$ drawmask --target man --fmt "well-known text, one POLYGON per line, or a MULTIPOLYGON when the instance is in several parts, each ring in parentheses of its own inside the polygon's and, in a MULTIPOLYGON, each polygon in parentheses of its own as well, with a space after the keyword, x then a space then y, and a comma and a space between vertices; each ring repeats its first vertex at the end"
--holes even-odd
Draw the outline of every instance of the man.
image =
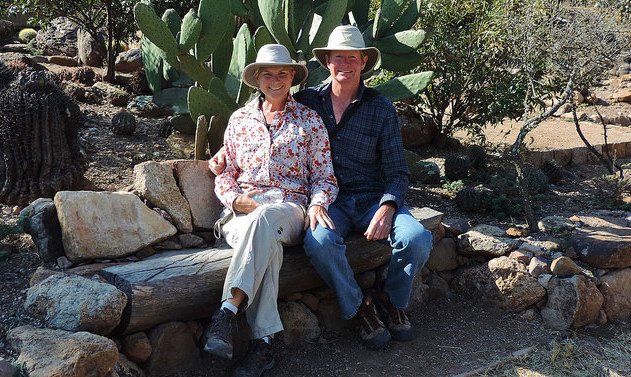
MULTIPOLYGON (((341 312, 345 319, 353 318, 358 322, 364 344, 371 349, 380 349, 392 339, 406 342, 413 338, 413 329, 404 311, 407 307, 415 276, 427 260, 432 246, 432 235, 409 212, 403 204, 409 181, 409 175, 403 149, 397 113, 391 102, 373 89, 364 87, 360 74, 371 71, 380 59, 380 52, 374 47, 366 48, 361 33, 356 27, 345 25, 334 28, 326 47, 313 49, 315 57, 331 74, 331 83, 306 89, 294 95, 296 100, 315 110, 323 120, 329 133, 334 169, 339 188, 338 198, 329 208, 329 215, 335 227, 324 228, 318 224, 307 229, 304 241, 304 248, 314 267, 329 286, 336 291, 341 312), (344 239, 350 231, 360 231, 367 239, 389 244, 394 249, 383 288, 375 298, 383 310, 385 323, 379 315, 372 297, 364 295, 354 278, 354 274, 346 258, 344 239)), ((216 170, 217 158, 211 159, 211 169, 216 170)))

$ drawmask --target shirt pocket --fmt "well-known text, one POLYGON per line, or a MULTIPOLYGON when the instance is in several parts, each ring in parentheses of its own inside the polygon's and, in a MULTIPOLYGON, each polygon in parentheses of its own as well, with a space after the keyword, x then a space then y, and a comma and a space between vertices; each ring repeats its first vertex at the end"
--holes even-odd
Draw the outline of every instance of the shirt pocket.
POLYGON ((378 138, 379 137, 358 133, 347 139, 344 145, 344 149, 348 148, 348 156, 350 160, 363 164, 367 164, 374 163, 376 156, 376 150, 378 138))

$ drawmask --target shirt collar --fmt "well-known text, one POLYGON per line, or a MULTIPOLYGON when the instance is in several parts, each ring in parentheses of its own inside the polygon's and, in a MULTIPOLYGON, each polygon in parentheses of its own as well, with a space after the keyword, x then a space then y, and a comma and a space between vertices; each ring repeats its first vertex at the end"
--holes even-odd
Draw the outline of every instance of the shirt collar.
MULTIPOLYGON (((288 97, 283 111, 286 112, 290 111, 289 112, 293 111, 296 107, 297 103, 291 94, 288 94, 288 97)), ((251 109, 258 110, 261 102, 264 98, 263 94, 259 94, 256 98, 249 102, 246 106, 247 107, 251 109)))

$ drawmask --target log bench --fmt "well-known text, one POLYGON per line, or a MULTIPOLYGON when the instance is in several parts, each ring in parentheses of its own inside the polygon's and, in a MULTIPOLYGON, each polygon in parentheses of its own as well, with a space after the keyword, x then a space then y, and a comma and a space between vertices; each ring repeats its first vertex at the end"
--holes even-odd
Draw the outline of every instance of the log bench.
MULTIPOLYGON (((233 250, 227 245, 220 245, 212 248, 165 251, 138 262, 108 267, 99 272, 100 276, 115 286, 127 295, 128 301, 119 326, 115 331, 119 334, 127 334, 148 329, 158 324, 171 321, 183 321, 210 317, 220 304, 224 280, 233 250)), ((284 248, 284 258, 279 279, 279 297, 285 297, 293 293, 303 291, 325 285, 309 262, 302 246, 284 248)), ((378 242, 369 242, 362 236, 355 234, 348 237, 346 242, 348 261, 356 274, 376 268, 390 260, 391 248, 378 242)), ((433 230, 441 224, 443 214, 429 208, 410 208, 413 215, 429 230, 433 230)))

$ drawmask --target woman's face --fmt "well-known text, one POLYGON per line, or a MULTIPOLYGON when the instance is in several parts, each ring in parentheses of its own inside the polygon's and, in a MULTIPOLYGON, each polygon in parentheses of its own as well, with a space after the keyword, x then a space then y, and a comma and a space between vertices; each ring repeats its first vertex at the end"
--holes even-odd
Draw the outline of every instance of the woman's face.
POLYGON ((275 66, 271 67, 263 67, 259 69, 256 78, 258 84, 260 89, 268 100, 272 101, 277 100, 284 100, 288 95, 295 73, 294 69, 288 66, 275 66))

